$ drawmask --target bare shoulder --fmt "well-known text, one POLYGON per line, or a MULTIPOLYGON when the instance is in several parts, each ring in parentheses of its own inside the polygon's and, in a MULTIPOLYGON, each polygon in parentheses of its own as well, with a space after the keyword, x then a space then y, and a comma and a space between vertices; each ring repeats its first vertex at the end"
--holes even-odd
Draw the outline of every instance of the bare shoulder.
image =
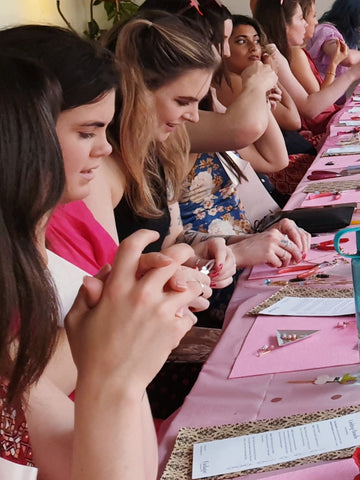
POLYGON ((116 243, 118 243, 118 238, 113 210, 120 201, 123 195, 125 185, 124 181, 124 177, 118 164, 115 158, 106 156, 103 160, 99 168, 97 169, 95 177, 92 181, 91 186, 90 193, 84 200, 86 204, 96 219, 113 238, 116 243))

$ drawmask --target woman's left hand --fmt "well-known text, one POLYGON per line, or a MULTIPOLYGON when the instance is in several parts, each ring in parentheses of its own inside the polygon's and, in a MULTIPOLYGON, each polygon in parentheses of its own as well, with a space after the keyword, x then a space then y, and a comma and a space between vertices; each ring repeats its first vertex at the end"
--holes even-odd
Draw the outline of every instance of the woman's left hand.
POLYGON ((231 284, 233 280, 233 276, 236 272, 236 264, 234 255, 231 249, 226 244, 224 238, 214 237, 201 242, 193 246, 194 250, 200 261, 200 267, 209 260, 214 259, 215 263, 209 274, 211 281, 210 286, 211 288, 220 289, 225 287, 231 284))
POLYGON ((310 248, 311 242, 311 235, 303 229, 297 226, 295 222, 292 220, 284 218, 272 226, 272 228, 276 228, 282 233, 287 236, 289 240, 293 242, 299 249, 302 253, 304 257, 310 248))

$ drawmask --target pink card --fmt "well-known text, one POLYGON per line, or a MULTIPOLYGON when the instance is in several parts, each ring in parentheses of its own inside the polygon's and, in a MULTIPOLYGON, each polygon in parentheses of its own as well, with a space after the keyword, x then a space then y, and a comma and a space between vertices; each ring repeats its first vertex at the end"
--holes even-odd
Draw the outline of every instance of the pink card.
POLYGON ((236 359, 230 374, 228 378, 235 378, 328 367, 359 363, 358 334, 354 316, 340 317, 295 317, 277 316, 273 317, 258 315, 236 359), (319 330, 318 332, 302 340, 279 347, 277 341, 277 330, 319 330), (274 349, 270 353, 258 356, 258 349, 265 345, 274 345, 274 349), (345 328, 339 328, 336 324, 343 322, 349 322, 345 328))

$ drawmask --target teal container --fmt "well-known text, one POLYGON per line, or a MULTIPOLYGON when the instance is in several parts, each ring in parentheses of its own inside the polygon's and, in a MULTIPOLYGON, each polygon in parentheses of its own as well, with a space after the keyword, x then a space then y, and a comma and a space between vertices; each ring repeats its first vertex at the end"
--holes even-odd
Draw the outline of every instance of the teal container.
POLYGON ((356 316, 356 320, 358 333, 358 337, 359 351, 360 353, 360 227, 353 227, 340 230, 335 234, 334 241, 334 245, 337 252, 343 256, 351 259, 351 263, 353 284, 354 295, 356 316), (353 254, 345 253, 341 250, 340 245, 341 237, 351 232, 356 232, 356 253, 353 254))

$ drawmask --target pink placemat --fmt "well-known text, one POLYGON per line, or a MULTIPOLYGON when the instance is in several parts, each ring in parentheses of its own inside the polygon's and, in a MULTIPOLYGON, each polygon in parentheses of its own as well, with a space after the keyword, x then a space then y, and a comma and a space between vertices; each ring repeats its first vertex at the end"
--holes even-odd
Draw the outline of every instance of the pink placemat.
POLYGON ((343 365, 355 364, 359 362, 359 355, 357 343, 357 332, 356 323, 353 316, 343 317, 295 317, 258 315, 236 359, 230 374, 228 378, 237 378, 258 375, 304 370, 343 365), (276 330, 319 330, 317 333, 300 341, 277 348, 276 330), (257 356, 257 350, 265 345, 274 345, 275 349, 269 353, 261 356, 257 356), (345 328, 338 328, 337 324, 343 321, 350 322, 345 328))
POLYGON ((359 471, 353 459, 349 457, 349 459, 333 461, 333 462, 301 469, 294 471, 288 471, 269 476, 261 477, 270 480, 304 480, 305 478, 308 480, 328 480, 332 479, 341 480, 352 480, 359 471))
MULTIPOLYGON (((288 277, 294 277, 300 272, 280 274, 278 272, 279 269, 270 266, 266 264, 261 264, 253 267, 249 275, 249 280, 264 279, 270 278, 272 279, 288 277)), ((304 262, 300 262, 299 265, 312 263, 316 264, 320 262, 326 261, 330 261, 334 258, 335 252, 334 250, 327 251, 323 251, 314 249, 310 249, 307 253, 306 258, 304 262)), ((311 243, 316 244, 322 242, 322 241, 333 240, 334 234, 329 234, 321 236, 312 238, 311 243)))

